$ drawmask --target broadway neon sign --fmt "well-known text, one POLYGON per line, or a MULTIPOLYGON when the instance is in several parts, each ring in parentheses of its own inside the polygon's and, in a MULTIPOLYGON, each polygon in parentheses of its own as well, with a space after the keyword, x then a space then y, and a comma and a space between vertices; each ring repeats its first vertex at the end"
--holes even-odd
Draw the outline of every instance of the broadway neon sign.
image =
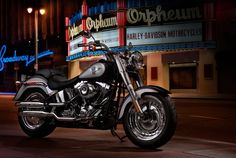
MULTIPOLYGON (((14 56, 10 57, 4 57, 5 54, 7 50, 7 46, 5 45, 3 45, 0 50, 0 71, 3 71, 4 69, 4 64, 15 62, 25 62, 25 64, 26 68, 29 64, 34 62, 35 60, 35 56, 24 55, 18 56, 17 55, 16 49, 14 52, 14 56)), ((38 59, 42 58, 46 56, 52 55, 53 53, 52 51, 48 50, 46 51, 44 51, 38 54, 38 59)))

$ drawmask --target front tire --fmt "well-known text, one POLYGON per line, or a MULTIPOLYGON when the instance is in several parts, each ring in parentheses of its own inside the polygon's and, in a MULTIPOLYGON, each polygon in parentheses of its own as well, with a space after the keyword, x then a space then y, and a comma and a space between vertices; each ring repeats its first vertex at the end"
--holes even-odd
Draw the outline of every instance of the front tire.
POLYGON ((128 138, 136 145, 145 148, 157 148, 167 143, 171 138, 174 134, 176 127, 176 113, 174 105, 171 101, 169 96, 164 97, 160 95, 147 94, 143 96, 139 101, 143 114, 137 113, 133 105, 131 104, 125 108, 125 114, 123 122, 124 129, 128 138))
MULTIPOLYGON (((41 138, 47 136, 51 133, 53 132, 56 127, 52 118, 42 118, 38 117, 24 116, 18 115, 18 120, 19 124, 22 129, 28 136, 36 138, 41 138)), ((47 95, 44 92, 37 90, 33 91, 30 91, 24 95, 24 97, 23 101, 30 102, 44 102, 45 99, 47 95)), ((31 110, 28 108, 19 108, 18 111, 19 113, 26 110, 31 110)), ((40 109, 43 110, 45 109, 40 109)))

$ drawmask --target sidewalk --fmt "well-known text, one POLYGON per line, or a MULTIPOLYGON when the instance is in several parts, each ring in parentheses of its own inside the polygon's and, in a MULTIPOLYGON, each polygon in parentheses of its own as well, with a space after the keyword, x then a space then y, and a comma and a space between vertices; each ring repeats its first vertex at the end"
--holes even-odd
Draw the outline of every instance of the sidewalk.
POLYGON ((172 93, 171 96, 172 98, 177 99, 212 99, 227 100, 235 100, 236 102, 236 94, 205 94, 189 93, 172 93))
MULTIPOLYGON (((94 158, 111 158, 109 157, 118 158, 128 158, 132 157, 147 158, 158 158, 156 157, 165 158, 236 158, 236 144, 232 143, 217 141, 211 141, 204 139, 199 139, 179 136, 175 136, 165 145, 157 149, 150 150, 137 147, 126 138, 124 142, 121 143, 116 137, 112 137, 109 131, 98 130, 76 129, 57 128, 53 133, 46 138, 42 139, 31 139, 25 136, 18 127, 11 125, 13 126, 8 126, 0 130, 0 153, 1 157, 6 158, 55 158, 53 157, 62 158, 68 157, 73 158, 79 157, 94 158)), ((118 134, 123 134, 123 130, 118 130, 118 134)))
POLYGON ((17 110, 17 108, 16 108, 13 100, 14 96, 15 95, 9 94, 3 94, 5 95, 0 95, 0 112, 7 112, 5 113, 12 112, 16 112, 17 110))

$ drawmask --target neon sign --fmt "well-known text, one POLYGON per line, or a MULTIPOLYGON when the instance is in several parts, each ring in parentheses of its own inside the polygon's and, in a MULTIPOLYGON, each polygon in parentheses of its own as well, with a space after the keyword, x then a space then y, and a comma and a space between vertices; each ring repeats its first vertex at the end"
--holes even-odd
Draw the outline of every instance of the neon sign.
MULTIPOLYGON (((25 61, 25 65, 26 67, 31 63, 35 61, 35 56, 31 56, 27 55, 17 56, 17 53, 15 49, 14 54, 14 56, 10 57, 4 57, 5 53, 6 53, 7 47, 6 45, 3 45, 0 50, 0 71, 3 71, 4 69, 4 65, 5 63, 9 63, 16 62, 25 61)), ((44 51, 38 54, 38 59, 42 58, 46 56, 53 55, 51 54, 55 53, 49 50, 45 51, 44 51)))

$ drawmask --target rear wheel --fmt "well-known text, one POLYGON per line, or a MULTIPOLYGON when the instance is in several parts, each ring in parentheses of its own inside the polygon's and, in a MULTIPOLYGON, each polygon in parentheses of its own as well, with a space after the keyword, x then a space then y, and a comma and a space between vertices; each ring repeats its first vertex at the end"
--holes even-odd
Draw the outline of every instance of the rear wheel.
POLYGON ((175 108, 169 97, 165 97, 158 95, 148 95, 143 96, 139 101, 143 114, 137 112, 132 104, 126 107, 123 125, 124 125, 124 129, 128 137, 132 142, 138 146, 145 148, 156 148, 161 146, 168 142, 174 134, 176 126, 176 113, 175 108))
MULTIPOLYGON (((56 127, 52 118, 46 118, 30 116, 23 116, 19 115, 18 118, 18 119, 20 126, 25 133, 29 136, 31 137, 35 137, 39 138, 44 137, 52 133, 55 128, 56 127)), ((31 91, 24 95, 24 97, 23 101, 30 102, 44 102, 46 95, 44 92, 38 91, 31 91)), ((17 111, 20 113, 24 111, 29 111, 33 109, 28 108, 21 108, 17 111)), ((36 109, 39 110, 46 110, 44 109, 36 109)))

